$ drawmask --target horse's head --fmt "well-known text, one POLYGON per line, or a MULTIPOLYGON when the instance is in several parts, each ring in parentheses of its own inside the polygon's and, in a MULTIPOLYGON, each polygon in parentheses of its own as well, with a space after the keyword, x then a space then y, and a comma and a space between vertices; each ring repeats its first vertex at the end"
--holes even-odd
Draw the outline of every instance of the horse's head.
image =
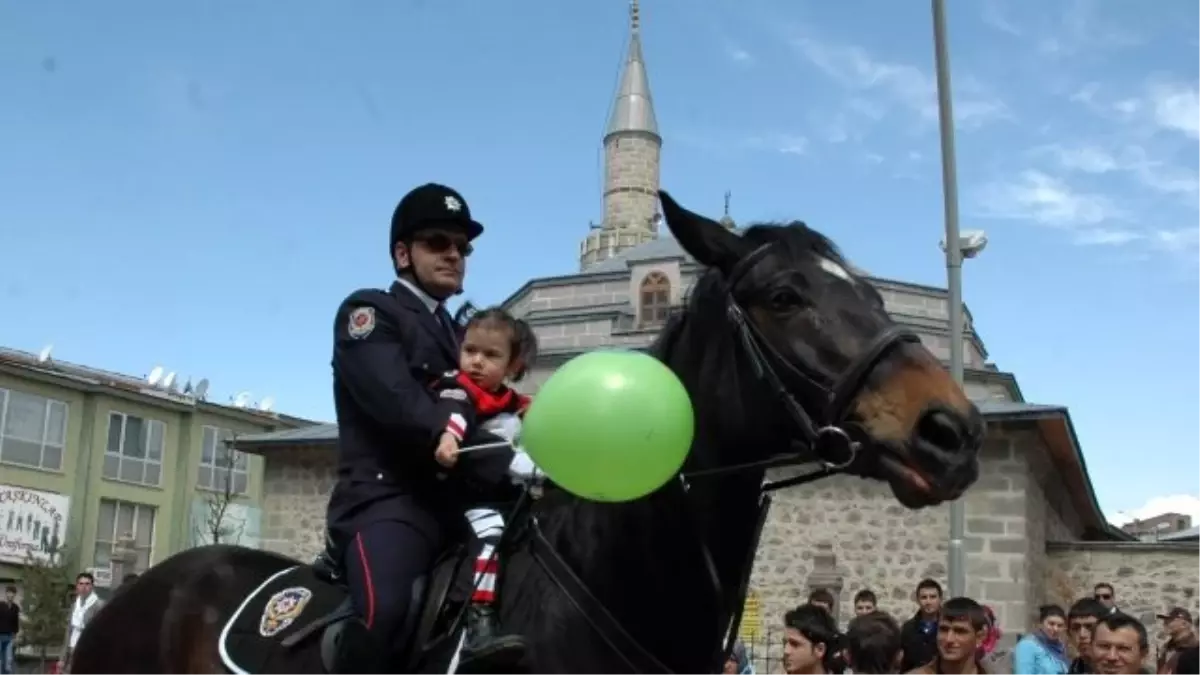
POLYGON ((807 445, 828 463, 845 464, 845 472, 888 482, 899 501, 912 509, 958 498, 978 477, 978 453, 986 430, 979 412, 944 367, 911 333, 900 328, 885 311, 880 294, 848 265, 830 241, 801 223, 752 226, 740 235, 711 220, 688 211, 661 192, 666 223, 683 248, 699 263, 709 268, 692 290, 687 321, 709 348, 709 369, 723 367, 724 406, 738 405, 754 437, 743 436, 744 442, 725 443, 741 454, 719 459, 722 464, 756 461, 789 449, 779 438, 807 445), (725 362, 718 367, 711 362, 719 356, 725 362))

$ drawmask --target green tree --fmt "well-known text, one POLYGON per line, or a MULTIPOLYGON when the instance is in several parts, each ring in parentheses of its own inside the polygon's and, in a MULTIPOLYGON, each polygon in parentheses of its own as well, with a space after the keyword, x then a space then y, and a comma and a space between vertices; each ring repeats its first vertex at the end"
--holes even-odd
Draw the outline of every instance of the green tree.
POLYGON ((46 557, 35 556, 31 551, 27 556, 23 577, 23 600, 22 613, 24 618, 19 635, 20 644, 38 649, 43 667, 48 662, 47 655, 52 648, 61 646, 69 617, 69 594, 73 579, 71 564, 64 549, 52 550, 46 557))

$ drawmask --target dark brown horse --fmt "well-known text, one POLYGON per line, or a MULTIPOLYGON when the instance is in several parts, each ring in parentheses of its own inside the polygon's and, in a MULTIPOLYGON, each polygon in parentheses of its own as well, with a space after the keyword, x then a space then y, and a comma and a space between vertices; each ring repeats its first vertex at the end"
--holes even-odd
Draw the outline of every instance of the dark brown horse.
MULTIPOLYGON (((823 461, 822 475, 841 472, 887 482, 901 504, 916 509, 958 498, 976 480, 984 427, 978 412, 935 357, 887 316, 878 292, 853 273, 830 241, 801 223, 755 225, 739 235, 681 207, 663 193, 664 220, 681 245, 706 270, 694 286, 684 310, 671 319, 652 349, 683 381, 695 405, 697 430, 683 474, 646 498, 622 504, 592 503, 557 491, 534 503, 505 554, 499 589, 503 624, 528 638, 530 672, 719 672, 725 640, 735 630, 766 507, 764 477, 768 465, 823 461)), ((153 567, 93 619, 74 652, 74 672, 222 672, 218 641, 231 615, 266 578, 301 563, 270 553, 228 545, 186 550, 153 567)), ((322 672, 319 630, 271 665, 273 672, 322 672)), ((445 673, 455 643, 453 639, 408 652, 415 657, 394 667, 445 673)), ((316 591, 326 596, 338 592, 333 586, 316 591)), ((442 588, 431 605, 442 606, 442 588)))

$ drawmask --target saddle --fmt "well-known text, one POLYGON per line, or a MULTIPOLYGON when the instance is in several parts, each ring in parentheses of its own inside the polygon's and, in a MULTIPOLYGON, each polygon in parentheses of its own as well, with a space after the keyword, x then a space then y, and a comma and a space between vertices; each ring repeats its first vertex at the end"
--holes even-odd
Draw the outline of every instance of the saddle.
MULTIPOLYGON (((474 538, 441 554, 430 571, 413 582, 408 612, 400 632, 399 662, 380 663, 381 651, 354 612, 341 565, 345 555, 328 535, 325 548, 310 564, 299 564, 280 570, 248 594, 226 623, 217 642, 223 667, 239 675, 255 673, 291 673, 311 671, 317 659, 326 673, 333 672, 339 654, 362 654, 362 661, 353 665, 353 672, 383 672, 385 668, 407 672, 427 670, 432 663, 449 664, 452 672, 468 673, 468 668, 460 668, 457 660, 474 578, 474 563, 483 543, 474 538)), ((498 548, 508 550, 515 541, 511 535, 527 524, 531 501, 541 496, 526 488, 508 513, 509 526, 498 548)))
POLYGON ((423 663, 443 656, 448 663, 458 648, 456 639, 462 627, 467 601, 477 542, 449 550, 436 562, 431 572, 414 582, 409 612, 400 634, 405 641, 399 663, 379 663, 380 649, 355 614, 339 563, 341 553, 328 544, 312 563, 290 566, 267 578, 259 587, 250 592, 224 625, 218 641, 220 661, 229 672, 238 674, 311 672, 316 658, 326 673, 332 672, 338 652, 363 655, 361 662, 353 665, 355 672, 382 672, 386 668, 401 668, 403 672, 416 672, 423 663))

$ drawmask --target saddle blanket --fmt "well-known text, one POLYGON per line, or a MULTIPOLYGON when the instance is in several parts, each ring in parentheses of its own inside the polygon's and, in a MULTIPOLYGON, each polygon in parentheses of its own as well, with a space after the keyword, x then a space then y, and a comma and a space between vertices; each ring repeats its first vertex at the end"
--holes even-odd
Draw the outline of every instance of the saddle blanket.
POLYGON ((293 672, 286 664, 298 649, 319 643, 323 627, 290 649, 285 650, 282 641, 316 621, 322 620, 341 607, 347 596, 345 589, 320 579, 309 565, 297 565, 275 573, 249 594, 229 619, 220 634, 219 651, 223 665, 233 674, 293 672))

